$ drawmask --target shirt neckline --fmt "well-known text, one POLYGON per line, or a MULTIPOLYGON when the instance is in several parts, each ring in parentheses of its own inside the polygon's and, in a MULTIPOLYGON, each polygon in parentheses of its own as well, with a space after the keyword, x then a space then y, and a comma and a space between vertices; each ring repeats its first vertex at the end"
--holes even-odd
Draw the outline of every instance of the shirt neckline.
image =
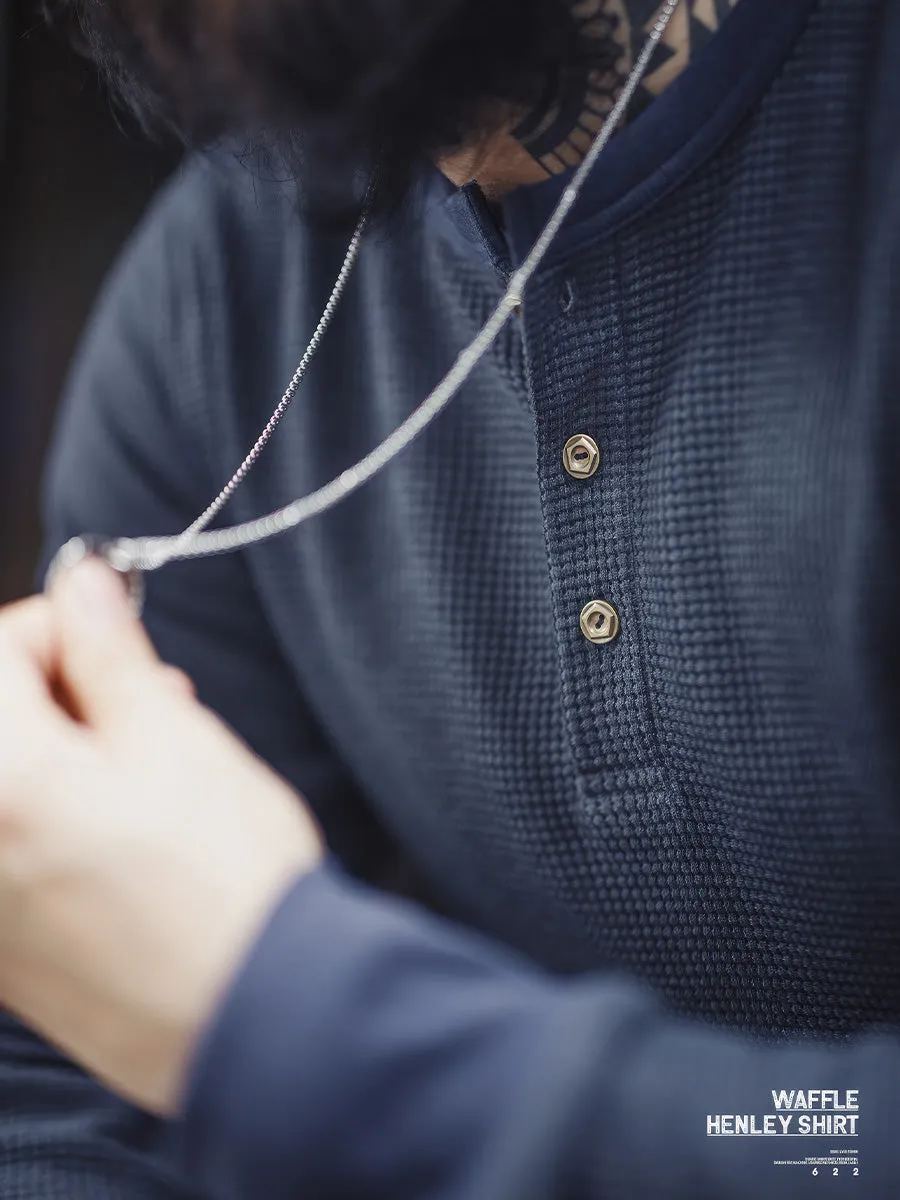
MULTIPOLYGON (((547 262, 558 260, 586 241, 609 235, 647 210, 697 169, 728 137, 769 87, 819 0, 741 0, 698 56, 654 102, 610 141, 549 252, 547 262)), ((518 189, 503 201, 505 239, 473 184, 459 189, 444 180, 442 208, 469 250, 485 257, 503 278, 527 255, 573 175, 573 169, 545 181, 518 189)))

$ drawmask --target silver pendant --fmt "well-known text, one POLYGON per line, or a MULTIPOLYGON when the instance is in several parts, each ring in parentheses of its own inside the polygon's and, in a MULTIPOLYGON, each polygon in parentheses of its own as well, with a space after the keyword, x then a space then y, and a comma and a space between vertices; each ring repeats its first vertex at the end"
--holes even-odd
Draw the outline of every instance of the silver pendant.
POLYGON ((86 557, 94 555, 100 558, 119 574, 128 593, 136 613, 139 617, 143 610, 145 594, 143 575, 140 571, 130 566, 124 566, 118 559, 117 543, 112 540, 90 535, 82 535, 67 542, 57 551, 48 568, 44 582, 44 592, 49 591, 57 575, 72 568, 86 557))

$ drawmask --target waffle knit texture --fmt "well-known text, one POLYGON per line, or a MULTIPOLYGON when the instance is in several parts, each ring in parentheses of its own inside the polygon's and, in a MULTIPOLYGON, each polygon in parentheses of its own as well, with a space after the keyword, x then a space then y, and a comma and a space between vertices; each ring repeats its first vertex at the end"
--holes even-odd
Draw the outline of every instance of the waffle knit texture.
MULTIPOLYGON (((681 1171, 663 1172, 639 1113, 675 1079, 701 1078, 695 1113, 716 1111, 716 1088, 761 1036, 778 1044, 739 1112, 765 1105, 766 1090, 857 1073, 874 1099, 889 1094, 876 1062, 898 1063, 894 1040, 880 1058, 853 1039, 900 1020, 900 641, 897 533, 900 227, 900 26, 895 5, 877 0, 742 0, 709 47, 662 98, 616 139, 513 321, 448 412, 383 475, 322 519, 241 555, 167 568, 148 579, 147 623, 162 653, 193 675, 201 695, 310 799, 345 867, 369 882, 405 877, 408 891, 476 934, 473 978, 497 956, 513 1010, 541 1011, 534 1045, 567 1023, 585 1036, 545 1089, 560 1128, 534 1173, 548 1195, 759 1196, 760 1177, 708 1153, 702 1136, 660 1107, 654 1127, 684 1159, 681 1171), (622 633, 611 646, 591 646, 578 629, 581 607, 599 597, 618 608, 622 633), (595 477, 578 482, 562 470, 562 446, 578 432, 596 439, 603 459, 595 477), (589 1116, 599 1089, 616 1096, 623 1166, 589 1116), (659 1005, 656 1051, 622 1032, 659 1005), (787 1083, 783 1042, 819 1039, 787 1083), (698 1018, 723 1032, 688 1033, 679 1018, 698 1018), (567 1009, 539 1007, 542 986, 567 1009)), ((78 533, 175 533, 202 510, 247 451, 293 371, 343 258, 343 238, 309 230, 288 188, 216 156, 189 163, 155 206, 108 285, 72 376, 48 481, 48 547, 78 533)), ((501 230, 473 187, 457 191, 426 175, 405 211, 368 240, 333 325, 285 422, 227 511, 228 521, 250 519, 318 486, 368 451, 417 405, 480 326, 559 192, 558 180, 508 198, 501 230)), ((10 1024, 0 1043, 0 1194, 7 1200, 158 1200, 181 1194, 158 1164, 156 1132, 10 1024)), ((378 1191, 378 1157, 343 1185, 376 1195, 523 1196, 521 1175, 503 1169, 441 1192, 396 1174, 378 1191)), ((332 903, 351 944, 362 899, 336 868, 311 886, 327 930, 332 903)), ((373 892, 367 902, 419 938, 424 958, 457 933, 373 892)), ((225 1092, 234 1087, 222 1050, 251 1019, 249 998, 208 1052, 225 1092)), ((207 1159, 196 1168, 200 1188, 226 1187, 207 1159)), ((210 1139, 205 1098, 195 1100, 191 1128, 210 1139)), ((322 1197, 331 1193, 325 1165, 303 1162, 322 1197)), ((805 1196, 798 1176, 774 1173, 771 1184, 805 1196)), ((241 988, 259 1000, 252 964, 241 988)))

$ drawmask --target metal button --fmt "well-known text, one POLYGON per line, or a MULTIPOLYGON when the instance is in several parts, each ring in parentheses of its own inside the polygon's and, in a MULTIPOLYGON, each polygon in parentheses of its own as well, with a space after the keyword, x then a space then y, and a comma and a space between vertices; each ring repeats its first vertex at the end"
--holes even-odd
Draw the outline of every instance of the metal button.
POLYGON ((617 610, 611 605, 603 601, 590 601, 582 611, 580 618, 580 626, 583 634, 592 643, 601 645, 610 643, 617 637, 620 630, 620 620, 617 610))
POLYGON ((565 469, 574 479, 587 479, 594 475, 598 469, 600 461, 600 451, 596 442, 589 435, 579 434, 569 439, 564 448, 563 455, 563 462, 565 469))

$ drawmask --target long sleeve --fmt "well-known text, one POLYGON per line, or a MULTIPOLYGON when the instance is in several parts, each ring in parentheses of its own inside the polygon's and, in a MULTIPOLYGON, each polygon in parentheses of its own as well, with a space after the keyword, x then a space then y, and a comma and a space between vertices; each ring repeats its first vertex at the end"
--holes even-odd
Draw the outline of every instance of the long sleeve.
MULTIPOLYGON (((207 269, 197 254, 197 172, 193 166, 161 199, 127 251, 104 292, 75 365, 63 406, 47 475, 45 560, 67 538, 86 531, 107 535, 178 531, 197 515, 220 485, 203 453, 196 397, 203 388, 196 359, 202 336, 196 326, 211 304, 199 305, 207 269)), ((191 674, 201 698, 212 705, 247 742, 308 796, 346 861, 363 871, 368 864, 352 834, 366 836, 366 852, 380 844, 366 821, 359 796, 325 742, 273 643, 244 563, 235 556, 209 563, 189 579, 177 566, 148 581, 146 623, 163 657, 191 674)), ((159 1156, 160 1126, 123 1104, 11 1020, 0 1015, 0 1196, 8 1200, 170 1200, 184 1193, 159 1156)))
POLYGON ((283 901, 226 996, 195 1057, 175 1150, 191 1176, 226 1200, 294 1200, 297 1196, 518 1200, 581 1197, 603 1200, 755 1200, 843 1194, 880 1200, 895 1193, 900 1173, 896 1126, 900 1108, 900 1040, 892 1034, 841 1045, 767 1046, 675 1020, 628 981, 600 978, 568 983, 542 976, 497 948, 399 902, 370 894, 328 866, 298 882, 283 901), (852 1090, 859 1105, 855 1137, 708 1137, 710 1117, 774 1113, 773 1091, 852 1090), (831 1153, 842 1146, 859 1155, 859 1166, 823 1167, 773 1165, 831 1153))

